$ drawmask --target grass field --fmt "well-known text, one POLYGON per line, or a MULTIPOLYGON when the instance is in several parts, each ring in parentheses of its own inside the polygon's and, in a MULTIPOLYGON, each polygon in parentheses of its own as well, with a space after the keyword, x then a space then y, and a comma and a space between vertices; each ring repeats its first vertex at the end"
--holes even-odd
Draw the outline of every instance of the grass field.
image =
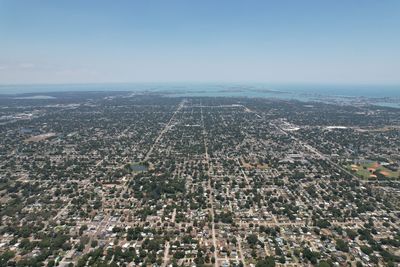
POLYGON ((399 179, 400 175, 400 170, 394 171, 392 171, 376 162, 367 162, 363 163, 346 165, 348 166, 345 167, 354 173, 358 176, 364 179, 380 179, 384 178, 393 179, 399 179))

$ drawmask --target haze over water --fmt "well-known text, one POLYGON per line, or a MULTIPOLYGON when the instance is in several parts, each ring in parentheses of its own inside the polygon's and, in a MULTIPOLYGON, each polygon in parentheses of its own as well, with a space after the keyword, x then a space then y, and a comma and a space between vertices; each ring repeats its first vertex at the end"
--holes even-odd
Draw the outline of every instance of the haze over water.
POLYGON ((187 96, 216 97, 256 97, 286 99, 293 99, 303 101, 317 101, 341 103, 347 103, 366 100, 370 103, 384 106, 400 108, 400 86, 396 85, 341 85, 307 84, 277 84, 255 83, 184 83, 132 83, 98 84, 83 84, 31 85, 0 85, 0 94, 33 94, 44 95, 48 93, 83 91, 127 91, 136 93, 159 94, 169 96, 187 96))

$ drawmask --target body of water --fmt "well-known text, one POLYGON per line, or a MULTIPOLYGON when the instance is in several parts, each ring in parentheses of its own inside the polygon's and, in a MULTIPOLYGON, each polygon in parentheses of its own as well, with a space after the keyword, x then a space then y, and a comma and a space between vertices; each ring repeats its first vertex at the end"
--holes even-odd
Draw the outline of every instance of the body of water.
POLYGON ((283 99, 294 99, 304 101, 353 102, 360 102, 364 101, 374 103, 374 104, 400 108, 400 85, 347 85, 305 84, 277 84, 255 83, 120 83, 118 84, 81 84, 39 85, 0 85, 0 94, 17 94, 34 93, 41 94, 54 92, 73 91, 129 91, 141 93, 157 93, 172 96, 205 96, 216 97, 220 96, 231 97, 263 97, 283 99))

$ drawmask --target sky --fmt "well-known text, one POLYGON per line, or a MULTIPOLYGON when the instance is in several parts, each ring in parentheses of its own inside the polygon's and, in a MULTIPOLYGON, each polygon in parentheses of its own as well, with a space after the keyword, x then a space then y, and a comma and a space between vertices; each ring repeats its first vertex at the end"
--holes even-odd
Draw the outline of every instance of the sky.
POLYGON ((383 84, 400 84, 400 0, 395 0, 247 0, 203 0, 199 1, 185 0, 120 0, 116 1, 90 0, 29 0, 0 0, 0 84, 59 83, 148 82, 237 82, 383 84))

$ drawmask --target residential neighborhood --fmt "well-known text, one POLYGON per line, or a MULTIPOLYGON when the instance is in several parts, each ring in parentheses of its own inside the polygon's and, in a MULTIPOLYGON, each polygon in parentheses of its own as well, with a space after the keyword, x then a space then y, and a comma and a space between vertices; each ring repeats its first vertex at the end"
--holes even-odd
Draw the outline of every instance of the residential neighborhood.
POLYGON ((250 267, 275 266, 398 266, 400 259, 400 109, 373 106, 340 106, 332 104, 271 99, 236 97, 178 97, 120 92, 80 92, 74 94, 54 93, 42 98, 1 98, 0 127, 0 266, 243 266, 250 267))

